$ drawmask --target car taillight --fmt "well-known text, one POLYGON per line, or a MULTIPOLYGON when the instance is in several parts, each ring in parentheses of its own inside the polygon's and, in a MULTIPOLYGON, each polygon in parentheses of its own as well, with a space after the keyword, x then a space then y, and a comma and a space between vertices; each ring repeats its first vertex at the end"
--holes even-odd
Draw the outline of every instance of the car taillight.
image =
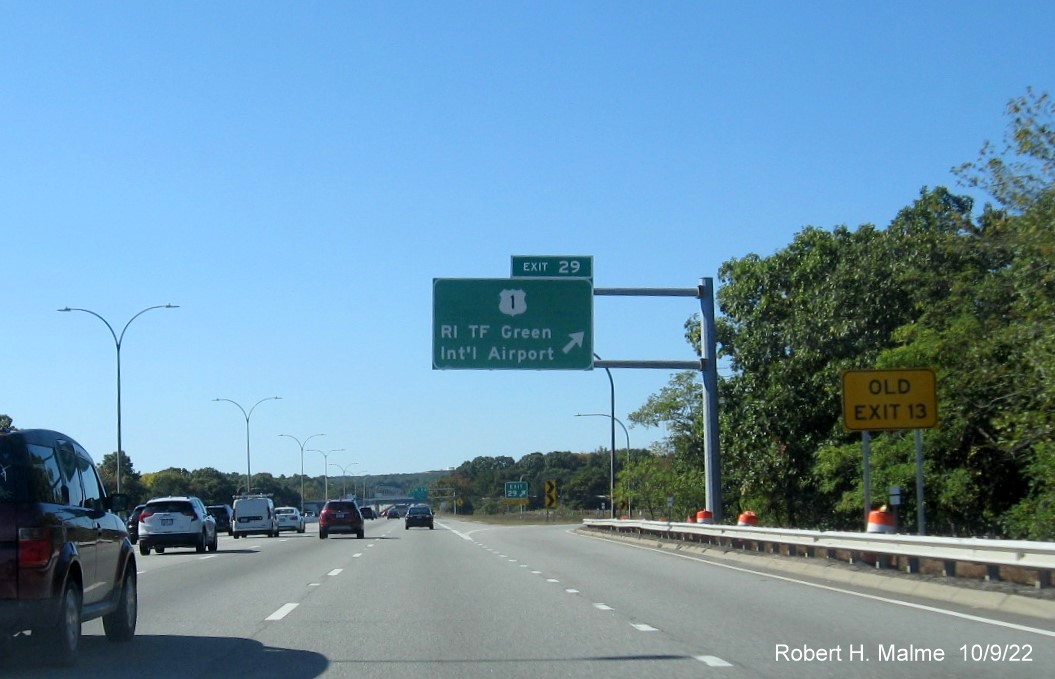
POLYGON ((154 515, 155 512, 152 510, 145 510, 140 514, 139 521, 144 521, 148 518, 154 515))
POLYGON ((19 528, 19 548, 18 559, 20 568, 40 568, 46 566, 51 561, 52 550, 50 530, 45 527, 38 528, 19 528))
POLYGON ((196 514, 193 509, 185 509, 180 512, 181 514, 192 518, 196 518, 196 514))

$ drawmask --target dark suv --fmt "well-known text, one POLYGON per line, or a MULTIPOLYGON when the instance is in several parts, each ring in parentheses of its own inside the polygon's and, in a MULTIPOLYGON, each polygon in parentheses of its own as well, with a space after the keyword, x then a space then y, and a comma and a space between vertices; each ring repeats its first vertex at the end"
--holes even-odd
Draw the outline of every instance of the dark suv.
POLYGON ((77 657, 82 622, 101 617, 107 639, 126 642, 134 636, 137 618, 137 572, 134 554, 123 519, 113 513, 128 510, 127 498, 121 495, 107 496, 90 455, 70 437, 49 430, 0 430, 0 634, 7 635, 31 629, 34 637, 43 637, 48 655, 60 664, 72 664, 77 657))
POLYGON ((365 535, 364 520, 356 502, 345 500, 332 500, 327 502, 323 508, 319 518, 319 539, 326 539, 330 533, 355 533, 358 539, 363 539, 365 535))
POLYGON ((211 505, 206 507, 207 511, 215 518, 217 531, 227 533, 232 536, 232 524, 233 508, 227 504, 211 505))

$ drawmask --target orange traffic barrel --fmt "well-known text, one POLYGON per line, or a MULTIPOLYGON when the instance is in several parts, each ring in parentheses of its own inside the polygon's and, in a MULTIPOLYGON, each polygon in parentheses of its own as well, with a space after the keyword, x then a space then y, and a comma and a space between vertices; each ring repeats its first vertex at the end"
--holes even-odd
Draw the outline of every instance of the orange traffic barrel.
POLYGON ((744 511, 739 515, 738 522, 738 526, 757 526, 757 515, 752 511, 744 511))
POLYGON ((697 512, 696 517, 696 523, 701 524, 713 524, 713 513, 710 511, 705 509, 697 512))
POLYGON ((867 533, 886 533, 891 534, 896 532, 896 522, 894 514, 884 505, 878 510, 874 510, 869 512, 867 524, 867 533))

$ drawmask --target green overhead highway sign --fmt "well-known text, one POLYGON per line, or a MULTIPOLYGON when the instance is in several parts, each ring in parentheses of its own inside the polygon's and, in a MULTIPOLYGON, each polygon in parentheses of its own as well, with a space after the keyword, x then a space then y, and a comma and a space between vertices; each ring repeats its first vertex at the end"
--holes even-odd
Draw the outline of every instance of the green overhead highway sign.
POLYGON ((593 368, 593 290, 591 282, 585 279, 521 278, 517 279, 434 279, 433 298, 433 369, 534 370, 588 370, 593 368))
POLYGON ((513 255, 511 259, 511 276, 515 278, 530 277, 585 278, 592 279, 593 260, 592 256, 523 256, 513 255))

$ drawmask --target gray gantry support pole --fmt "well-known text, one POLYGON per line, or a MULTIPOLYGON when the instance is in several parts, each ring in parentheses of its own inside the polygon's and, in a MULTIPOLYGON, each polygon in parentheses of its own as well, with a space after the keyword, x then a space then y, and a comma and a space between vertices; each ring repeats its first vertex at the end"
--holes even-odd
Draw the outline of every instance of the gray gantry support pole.
POLYGON ((703 412, 705 428, 705 451, 706 507, 712 513, 714 522, 719 523, 722 519, 721 486, 720 471, 718 398, 717 391, 717 350, 713 278, 701 278, 699 292, 701 307, 701 345, 702 371, 704 388, 703 403, 703 412))
POLYGON ((701 300, 701 360, 695 361, 660 360, 595 360, 593 366, 599 368, 642 368, 688 370, 701 370, 703 384, 703 403, 706 491, 706 507, 712 514, 715 522, 722 521, 722 510, 720 475, 720 451, 718 431, 717 353, 713 278, 700 278, 700 285, 696 288, 594 288, 594 296, 694 297, 701 300))

